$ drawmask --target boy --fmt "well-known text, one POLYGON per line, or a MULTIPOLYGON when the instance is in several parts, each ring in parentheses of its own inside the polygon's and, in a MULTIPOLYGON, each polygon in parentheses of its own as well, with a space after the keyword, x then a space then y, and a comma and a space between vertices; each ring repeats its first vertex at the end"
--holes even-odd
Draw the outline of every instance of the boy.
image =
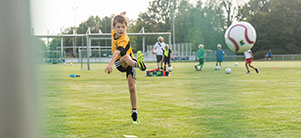
POLYGON ((169 45, 167 44, 166 43, 165 48, 163 53, 164 57, 163 55, 164 65, 164 69, 166 72, 166 64, 167 62, 169 68, 170 66, 171 68, 170 57, 174 58, 173 54, 171 50, 170 48, 169 50, 169 45))
POLYGON ((270 60, 271 60, 272 56, 272 53, 270 48, 267 53, 267 59, 270 60))
POLYGON ((146 67, 143 61, 143 55, 141 51, 137 51, 137 61, 133 54, 128 35, 127 36, 126 31, 128 27, 128 21, 126 17, 125 18, 125 13, 121 13, 121 15, 116 15, 113 20, 112 41, 112 53, 113 51, 112 57, 105 70, 105 74, 106 73, 110 74, 112 71, 112 65, 115 64, 116 68, 121 72, 126 72, 126 76, 128 80, 128 86, 130 94, 130 97, 132 109, 132 115, 131 115, 134 125, 138 123, 137 107, 136 88, 136 74, 135 67, 138 68, 143 71, 147 68, 146 67))
POLYGON ((160 69, 159 67, 159 63, 161 65, 161 69, 163 69, 163 53, 165 45, 164 41, 163 43, 164 40, 162 36, 160 36, 159 38, 158 36, 158 41, 154 46, 152 52, 154 54, 156 54, 157 64, 158 69, 160 69))
POLYGON ((219 44, 217 45, 216 56, 216 66, 218 66, 218 64, 221 68, 221 63, 223 62, 224 56, 226 56, 225 52, 220 48, 222 47, 221 44, 219 44))
POLYGON ((198 70, 197 67, 197 66, 201 66, 200 69, 201 72, 202 70, 202 68, 204 64, 204 56, 205 52, 212 52, 212 50, 206 50, 204 49, 204 45, 202 44, 199 45, 198 56, 199 64, 197 65, 195 65, 195 69, 198 70))
POLYGON ((245 66, 247 70, 246 74, 249 74, 250 73, 249 68, 249 67, 253 68, 256 72, 256 73, 260 73, 259 72, 258 68, 255 67, 251 65, 253 57, 252 52, 250 49, 249 50, 244 52, 245 58, 245 62, 246 60, 245 66))

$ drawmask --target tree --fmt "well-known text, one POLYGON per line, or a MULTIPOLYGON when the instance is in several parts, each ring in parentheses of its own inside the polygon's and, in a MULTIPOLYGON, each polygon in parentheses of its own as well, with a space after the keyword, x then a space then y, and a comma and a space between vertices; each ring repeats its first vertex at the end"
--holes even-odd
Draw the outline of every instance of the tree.
MULTIPOLYGON (((271 0, 264 4, 268 5, 268 7, 268 9, 262 8, 257 8, 257 11, 251 12, 255 9, 250 9, 250 11, 245 13, 251 13, 243 16, 246 17, 246 21, 250 22, 256 30, 257 34, 257 41, 255 44, 253 49, 255 57, 263 57, 265 56, 261 53, 265 53, 268 49, 272 49, 274 54, 288 54, 301 53, 300 37, 301 31, 300 22, 301 24, 301 15, 300 10, 301 2, 297 0, 289 0, 285 1, 279 0, 271 0)), ((249 2, 248 5, 252 5, 249 2)), ((263 7, 267 7, 267 6, 263 6, 263 7)))
MULTIPOLYGON (((176 0, 154 0, 149 3, 150 4, 147 11, 143 13, 139 14, 139 16, 137 20, 134 25, 129 28, 128 32, 139 32, 143 26, 146 33, 147 32, 170 32, 172 28, 172 16, 173 8, 176 7, 176 0)), ((132 38, 131 36, 131 43, 133 47, 132 47, 134 51, 140 50, 142 49, 142 45, 138 44, 142 42, 142 37, 133 36, 132 38)), ((145 42, 146 40, 146 44, 154 44, 157 40, 156 38, 159 36, 149 36, 151 37, 146 37, 145 42)), ((165 39, 166 41, 166 36, 165 39)))
POLYGON ((269 0, 250 0, 249 2, 242 6, 238 6, 238 13, 236 17, 239 20, 246 20, 247 16, 253 15, 257 12, 264 12, 266 13, 270 11, 270 5, 269 0))

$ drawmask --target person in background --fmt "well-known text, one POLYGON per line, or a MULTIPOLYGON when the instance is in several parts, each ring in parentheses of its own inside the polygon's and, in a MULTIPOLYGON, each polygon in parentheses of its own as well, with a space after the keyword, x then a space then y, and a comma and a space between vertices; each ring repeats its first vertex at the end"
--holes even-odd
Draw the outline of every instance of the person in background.
POLYGON ((153 48, 152 53, 155 54, 156 54, 157 62, 157 68, 159 69, 163 69, 163 53, 165 45, 164 40, 162 36, 158 37, 158 43, 157 41, 153 48), (160 67, 162 68, 159 68, 159 63, 161 65, 160 67))
POLYGON ((249 50, 244 52, 245 58, 245 62, 246 60, 245 65, 245 66, 247 70, 246 74, 249 74, 250 72, 249 67, 253 68, 256 72, 256 73, 260 73, 259 72, 258 68, 255 67, 251 65, 253 58, 254 58, 251 50, 249 48, 249 50))
POLYGON ((270 60, 272 59, 272 54, 271 49, 269 49, 266 56, 267 56, 267 59, 270 60))
POLYGON ((166 62, 168 65, 168 67, 171 67, 170 59, 173 58, 174 58, 173 53, 171 49, 169 49, 169 45, 167 44, 166 43, 163 53, 164 57, 163 55, 164 65, 164 69, 166 72, 166 62))
POLYGON ((221 68, 221 63, 223 62, 224 56, 226 56, 225 52, 220 48, 222 48, 221 44, 219 44, 217 45, 216 56, 216 66, 218 66, 218 64, 221 68))
POLYGON ((194 66, 196 70, 202 71, 202 70, 204 63, 204 56, 205 52, 212 52, 212 50, 206 49, 204 49, 204 45, 202 43, 201 45, 200 43, 198 52, 197 55, 198 53, 198 58, 199 64, 194 66), (200 68, 199 69, 196 67, 200 66, 200 68))

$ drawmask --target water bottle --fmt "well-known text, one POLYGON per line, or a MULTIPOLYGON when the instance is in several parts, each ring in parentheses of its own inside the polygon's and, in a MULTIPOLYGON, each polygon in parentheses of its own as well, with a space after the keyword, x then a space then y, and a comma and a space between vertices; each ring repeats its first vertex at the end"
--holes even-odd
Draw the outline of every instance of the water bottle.
POLYGON ((80 77, 80 75, 72 74, 70 74, 70 77, 80 77))

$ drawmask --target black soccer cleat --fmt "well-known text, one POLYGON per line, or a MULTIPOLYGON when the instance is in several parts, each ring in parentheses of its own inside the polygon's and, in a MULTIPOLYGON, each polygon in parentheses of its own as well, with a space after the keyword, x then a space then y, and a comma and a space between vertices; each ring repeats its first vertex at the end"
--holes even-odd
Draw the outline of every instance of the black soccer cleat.
POLYGON ((259 72, 258 68, 255 68, 256 73, 260 73, 259 72))
POLYGON ((137 119, 138 117, 136 112, 132 112, 131 118, 132 116, 133 121, 137 121, 137 119))
POLYGON ((139 122, 137 112, 132 112, 132 115, 131 115, 133 122, 133 124, 139 124, 139 122))

